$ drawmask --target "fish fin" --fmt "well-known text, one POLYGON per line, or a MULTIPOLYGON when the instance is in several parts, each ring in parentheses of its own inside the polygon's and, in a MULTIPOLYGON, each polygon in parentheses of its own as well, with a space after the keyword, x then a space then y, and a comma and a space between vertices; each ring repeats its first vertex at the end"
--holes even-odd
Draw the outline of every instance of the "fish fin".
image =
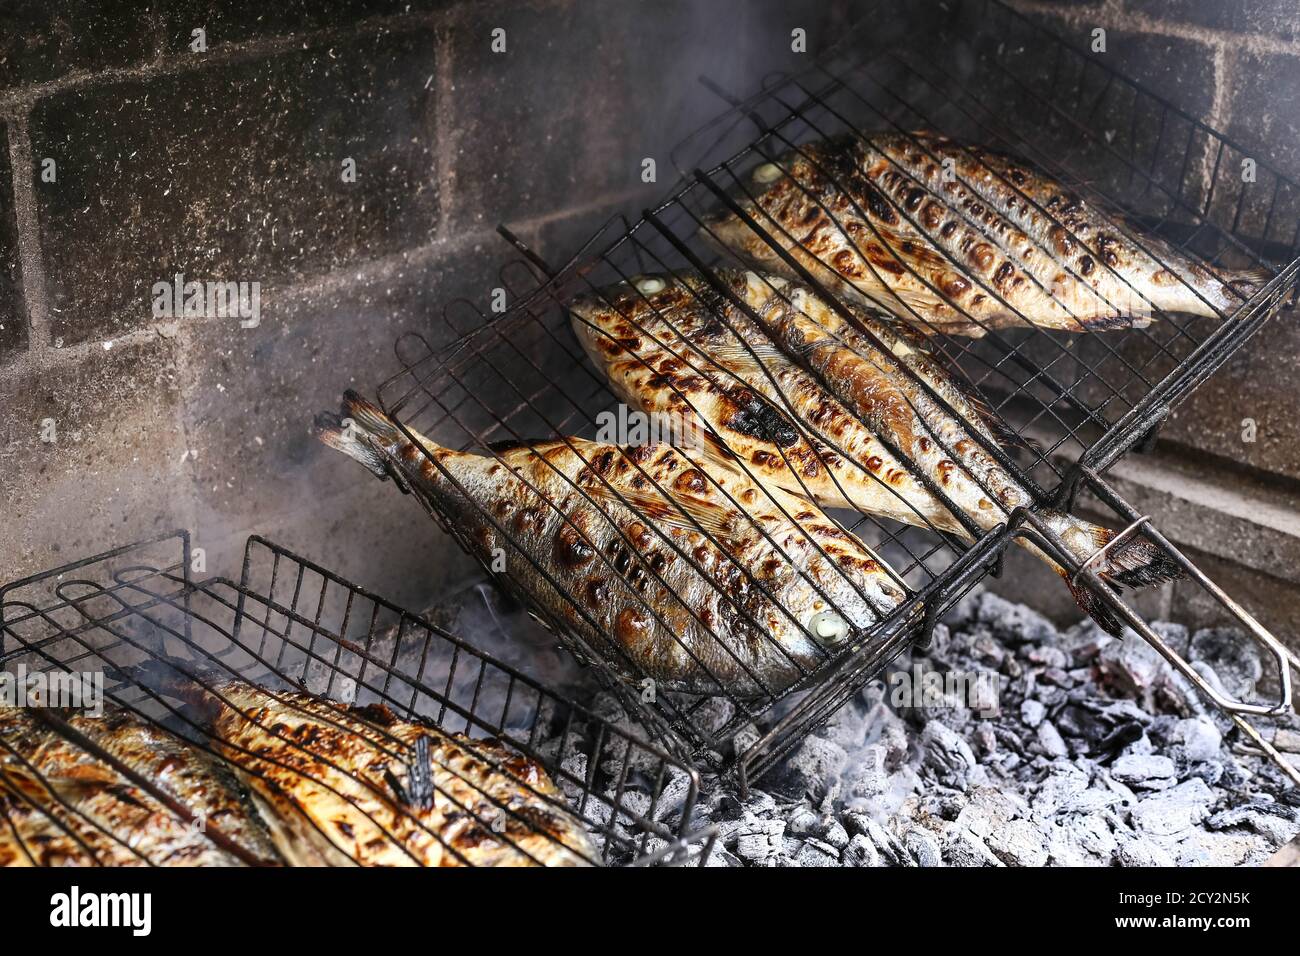
POLYGON ((1101 627, 1107 633, 1116 637, 1122 637, 1127 624, 1113 609, 1102 600, 1090 586, 1082 583, 1076 585, 1069 580, 1069 573, 1062 571, 1062 576, 1079 608, 1101 627))
POLYGON ((384 455, 369 442, 357 429, 345 427, 343 418, 332 413, 322 413, 315 418, 316 435, 322 443, 349 456, 364 465, 368 470, 381 479, 388 478, 384 455))
MULTIPOLYGON (((1139 588, 1180 579, 1185 573, 1182 567, 1160 549, 1146 540, 1135 536, 1108 551, 1093 568, 1106 584, 1118 593, 1124 587, 1139 588)), ((1110 633, 1117 636, 1123 632, 1126 623, 1085 584, 1072 584, 1068 573, 1062 572, 1078 606, 1110 633)), ((1116 538, 1118 532, 1072 518, 1076 528, 1088 534, 1090 546, 1083 549, 1086 553, 1075 553, 1076 560, 1086 561, 1116 538)))
POLYGON ((340 414, 322 413, 316 417, 317 437, 325 444, 355 459, 381 479, 389 477, 388 457, 383 450, 384 446, 397 442, 405 442, 406 438, 388 415, 352 390, 345 392, 340 414))
POLYGON ((584 484, 582 490, 599 502, 613 503, 627 507, 645 516, 661 529, 680 529, 690 532, 702 531, 713 537, 735 534, 731 519, 737 509, 723 507, 711 500, 680 492, 661 491, 648 483, 644 488, 629 488, 626 481, 611 487, 599 481, 584 484))
POLYGON ((342 413, 344 417, 353 419, 359 427, 384 443, 403 442, 407 440, 399 427, 387 413, 349 388, 344 394, 343 409, 342 413))
POLYGON ((711 337, 707 345, 690 341, 690 349, 710 365, 717 364, 729 372, 728 362, 748 366, 756 360, 772 371, 769 361, 782 365, 791 364, 791 359, 775 343, 765 338, 758 338, 743 340, 735 333, 725 328, 722 333, 711 337))
POLYGON ((1274 278, 1275 272, 1267 267, 1261 266, 1231 273, 1231 277, 1225 282, 1225 288, 1233 294, 1241 297, 1243 301, 1250 298, 1256 291, 1274 278))

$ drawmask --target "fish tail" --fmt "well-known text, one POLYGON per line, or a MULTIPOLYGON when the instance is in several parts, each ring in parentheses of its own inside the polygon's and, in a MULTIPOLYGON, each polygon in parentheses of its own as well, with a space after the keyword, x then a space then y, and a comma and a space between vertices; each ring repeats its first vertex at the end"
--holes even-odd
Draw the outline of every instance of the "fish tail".
POLYGON ((1232 272, 1224 283, 1225 297, 1230 305, 1236 305, 1248 299, 1273 278, 1273 272, 1265 266, 1232 272))
MULTIPOLYGON (((1118 592, 1124 587, 1139 588, 1179 579, 1184 575, 1183 569, 1170 557, 1154 545, 1140 537, 1134 536, 1109 549, 1090 566, 1106 584, 1118 592)), ((1051 521, 1076 560, 1081 563, 1088 561, 1115 540, 1119 532, 1059 513, 1051 521)), ((1120 635, 1126 623, 1086 584, 1073 584, 1070 573, 1061 571, 1079 607, 1111 634, 1120 635)))
POLYGON ((355 459, 378 477, 387 478, 390 474, 388 463, 391 454, 388 450, 394 445, 405 444, 409 441, 394 421, 382 410, 353 391, 349 390, 345 392, 340 414, 322 413, 316 417, 317 437, 325 444, 355 459))

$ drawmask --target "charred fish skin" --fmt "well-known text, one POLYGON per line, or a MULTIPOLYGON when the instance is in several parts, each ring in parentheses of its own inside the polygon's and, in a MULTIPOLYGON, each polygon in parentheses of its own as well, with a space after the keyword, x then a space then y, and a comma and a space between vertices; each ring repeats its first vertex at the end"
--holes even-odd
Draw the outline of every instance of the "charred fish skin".
POLYGON ((71 717, 68 723, 140 773, 153 779, 205 822, 205 827, 195 826, 134 785, 109 764, 100 761, 22 708, 0 709, 0 864, 21 866, 102 865, 125 866, 238 866, 244 863, 205 836, 206 824, 217 825, 251 855, 269 862, 279 859, 247 798, 212 758, 126 711, 108 711, 103 718, 71 717))
POLYGON ((199 814, 206 832, 217 831, 240 846, 249 855, 268 864, 281 862, 264 820, 259 815, 250 795, 225 764, 186 741, 121 709, 107 711, 103 718, 72 717, 68 723, 125 764, 139 771, 156 785, 199 814))
POLYGON ((275 825, 274 838, 282 854, 295 865, 430 866, 581 866, 600 860, 581 823, 564 809, 562 796, 540 765, 493 742, 446 734, 424 725, 399 720, 383 706, 345 707, 301 692, 269 692, 241 682, 214 689, 221 704, 212 729, 231 763, 236 766, 275 825), (428 749, 428 787, 418 783, 412 761, 422 738, 428 749))
MULTIPOLYGON (((923 527, 930 526, 970 539, 972 526, 986 532, 1003 523, 1016 508, 1033 504, 1033 497, 987 452, 981 441, 1006 445, 1009 429, 951 378, 916 335, 873 312, 850 305, 851 323, 808 287, 776 276, 722 269, 714 272, 731 294, 717 297, 699 274, 641 277, 570 302, 574 330, 594 364, 608 377, 615 391, 643 410, 697 416, 720 441, 707 449, 741 461, 756 480, 803 492, 825 506, 848 506, 923 527), (752 388, 798 436, 787 442, 775 427, 760 434, 739 426, 732 378, 752 388)), ((1114 583, 1139 586, 1177 577, 1178 567, 1149 545, 1137 539, 1111 551, 1100 574, 1114 583)), ((1050 513, 1047 519, 1080 562, 1112 539, 1114 532, 1066 514, 1050 513)), ((1090 591, 1070 586, 1081 606, 1111 630, 1122 628, 1090 591)), ((1025 545, 1064 576, 1064 571, 1034 546, 1025 545)))
MULTIPOLYGON (((1022 326, 1077 332, 1147 325, 1157 311, 1216 317, 1232 313, 1268 276, 1264 269, 1214 274, 1155 236, 1105 212, 1029 164, 995 151, 926 132, 835 138, 803 145, 756 169, 739 205, 810 273, 832 287, 860 294, 924 331, 977 336, 1003 327, 1022 326)), ((727 214, 708 224, 707 234, 757 267, 793 274, 782 258, 737 215, 727 214)))
MULTIPOLYGON (((646 413, 667 415, 686 432, 719 446, 718 453, 737 460, 754 479, 814 498, 821 507, 843 507, 915 524, 929 521, 950 531, 958 528, 951 516, 920 488, 905 463, 868 430, 809 373, 776 347, 766 332, 725 296, 720 296, 696 272, 679 275, 649 276, 577 297, 568 304, 574 332, 587 355, 622 400, 646 413)), ((757 310, 779 307, 780 299, 758 274, 718 269, 716 273, 740 299, 757 310)))
POLYGON ((664 689, 706 694, 760 695, 782 691, 832 657, 856 630, 869 627, 904 600, 906 590, 882 561, 805 498, 756 484, 725 463, 660 444, 630 447, 563 438, 496 448, 496 458, 450 451, 416 436, 432 456, 423 455, 384 413, 351 394, 342 411, 361 431, 325 427, 321 439, 365 463, 376 475, 396 466, 414 491, 438 502, 482 559, 504 551, 507 571, 514 583, 632 679, 652 678, 664 689))

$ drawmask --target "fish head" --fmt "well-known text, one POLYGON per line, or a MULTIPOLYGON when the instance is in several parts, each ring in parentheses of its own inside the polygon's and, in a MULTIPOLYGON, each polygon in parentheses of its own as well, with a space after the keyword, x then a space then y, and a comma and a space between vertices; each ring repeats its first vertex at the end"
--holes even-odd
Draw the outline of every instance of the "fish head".
POLYGON ((600 287, 574 297, 566 306, 570 312, 603 327, 609 324, 611 317, 634 315, 638 311, 653 311, 656 307, 673 301, 679 293, 683 284, 673 273, 646 273, 630 276, 625 280, 600 287))

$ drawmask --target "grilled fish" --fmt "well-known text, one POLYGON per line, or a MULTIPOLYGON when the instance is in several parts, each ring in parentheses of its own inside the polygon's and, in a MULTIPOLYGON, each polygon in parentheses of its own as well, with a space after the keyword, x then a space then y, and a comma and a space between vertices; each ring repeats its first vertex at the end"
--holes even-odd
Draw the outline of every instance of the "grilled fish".
MULTIPOLYGON (((976 397, 966 394, 934 359, 920 336, 868 309, 851 307, 860 329, 852 327, 807 287, 780 277, 717 269, 725 295, 697 273, 642 277, 575 299, 569 306, 578 340, 621 398, 643 411, 699 420, 713 454, 738 459, 755 480, 810 497, 823 507, 846 507, 970 538, 1005 521, 1014 508, 1033 503, 1030 494, 981 447, 978 437, 1007 448, 1014 434, 976 397)), ((1134 539, 1111 549, 1096 570, 1115 585, 1143 586, 1176 576, 1178 568, 1144 541, 1134 539)), ((1047 519, 1080 562, 1114 539, 1115 532, 1061 512, 1047 519)), ((1113 631, 1121 628, 1089 589, 1070 586, 1080 606, 1113 631)), ((1026 545, 1067 579, 1066 572, 1034 546, 1026 545)))
POLYGON ((22 708, 0 709, 0 865, 233 866, 252 861, 270 865, 281 862, 268 833, 244 790, 218 760, 125 710, 108 710, 102 718, 72 716, 67 724, 189 809, 198 820, 185 819, 103 761, 22 708), (215 831, 239 846, 244 857, 226 850, 211 839, 215 831))
POLYGON ((213 695, 220 703, 212 728, 227 759, 239 769, 272 826, 276 846, 293 865, 440 866, 584 865, 600 861, 583 827, 563 806, 563 798, 540 765, 493 742, 446 734, 424 725, 400 721, 384 706, 346 707, 299 692, 268 692, 240 682, 215 687, 213 695))
MULTIPOLYGON (((1121 218, 1104 213, 1048 175, 1009 155, 926 132, 835 138, 799 147, 754 170, 739 205, 810 273, 831 288, 854 290, 925 331, 977 336, 1005 326, 1031 326, 1075 332, 1148 325, 1154 312, 1179 312, 1211 317, 1230 315, 1269 275, 1265 269, 1214 274, 1160 239, 1121 218)), ((708 226, 713 237, 756 266, 797 277, 780 256, 737 215, 727 213, 708 226)))
POLYGON ((660 444, 624 446, 567 438, 497 446, 493 457, 447 450, 417 435, 426 457, 381 410, 349 393, 343 409, 347 429, 328 419, 320 437, 384 477, 390 468, 416 494, 440 506, 480 558, 490 564, 502 553, 510 580, 630 678, 652 677, 661 688, 703 694, 726 692, 750 696, 785 690, 901 602, 906 592, 892 570, 809 501, 774 487, 759 486, 728 465, 660 444))

